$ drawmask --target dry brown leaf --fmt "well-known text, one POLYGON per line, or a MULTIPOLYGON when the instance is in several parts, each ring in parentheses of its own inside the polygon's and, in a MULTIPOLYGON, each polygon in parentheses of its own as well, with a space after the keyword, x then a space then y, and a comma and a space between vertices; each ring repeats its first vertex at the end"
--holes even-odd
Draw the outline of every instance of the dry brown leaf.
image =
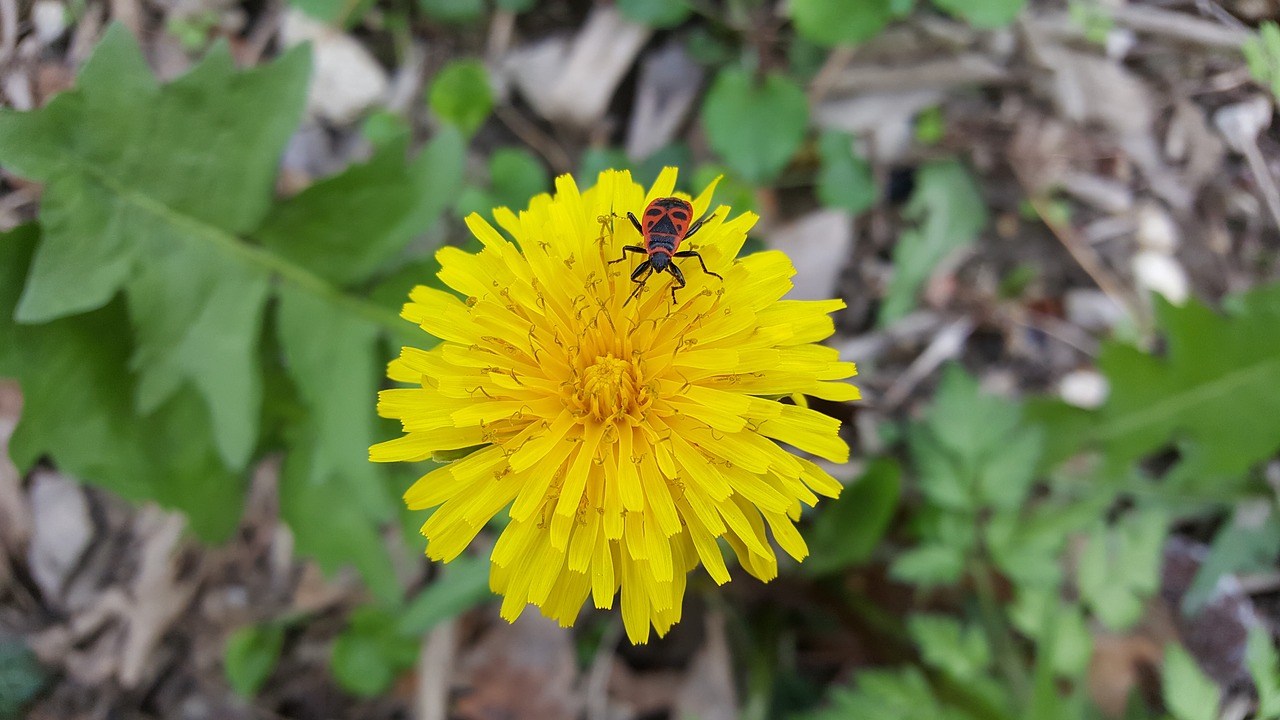
POLYGON ((59 607, 63 606, 63 592, 69 579, 94 537, 95 529, 86 497, 78 482, 51 470, 39 469, 32 473, 29 498, 33 529, 27 555, 27 563, 34 581, 41 591, 46 603, 59 607))
POLYGON ((592 10, 586 22, 571 41, 561 37, 551 37, 529 46, 518 48, 509 53, 502 64, 502 70, 512 78, 524 97, 539 114, 550 120, 566 122, 586 129, 603 118, 609 102, 622 79, 632 67, 639 52, 652 33, 652 28, 627 21, 615 7, 597 4, 592 10))
POLYGON ((31 520, 29 510, 23 496, 21 478, 9 455, 8 445, 21 413, 22 395, 16 381, 0 380, 0 550, 5 550, 14 557, 22 557, 31 534, 31 520))
POLYGON ((641 64, 634 105, 628 128, 626 147, 627 155, 634 160, 642 160, 672 141, 699 96, 705 70, 689 56, 682 43, 672 42, 646 56, 641 64))
POLYGON ((674 716, 678 718, 697 718, 701 720, 733 720, 738 717, 738 711, 731 651, 728 644, 723 613, 711 612, 706 617, 706 641, 694 657, 675 702, 674 716))
POLYGON ((803 216, 784 226, 778 227, 768 234, 764 241, 772 248, 784 251, 792 258, 797 274, 792 278, 793 286, 786 297, 792 300, 811 300, 828 299, 836 296, 839 279, 852 253, 855 240, 853 221, 848 213, 836 210, 819 210, 803 216))
POLYGON ((502 718, 509 720, 555 720, 576 718, 582 705, 581 697, 575 688, 578 674, 570 634, 552 621, 531 610, 511 624, 499 623, 493 626, 479 643, 464 655, 459 666, 464 689, 455 708, 458 717, 470 720, 502 718))

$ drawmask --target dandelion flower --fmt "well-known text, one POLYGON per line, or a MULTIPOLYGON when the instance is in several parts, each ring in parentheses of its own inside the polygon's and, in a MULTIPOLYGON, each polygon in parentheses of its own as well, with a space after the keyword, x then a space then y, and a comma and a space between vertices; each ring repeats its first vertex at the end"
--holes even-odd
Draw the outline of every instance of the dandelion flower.
POLYGON ((538 195, 520 215, 499 207, 494 218, 515 244, 475 213, 465 222, 485 248, 475 255, 450 246, 439 250, 440 279, 457 294, 422 286, 415 288, 401 315, 443 341, 428 352, 408 347, 388 366, 390 379, 415 385, 380 394, 379 414, 402 421, 404 436, 371 447, 373 461, 422 461, 451 451, 462 457, 425 474, 404 495, 410 510, 436 508, 423 527, 428 557, 447 562, 458 556, 492 517, 509 507, 509 522, 492 549, 490 587, 503 597, 501 615, 512 621, 530 604, 570 627, 589 595, 597 608, 611 608, 619 593, 625 629, 632 643, 647 642, 651 626, 661 636, 680 619, 687 574, 700 563, 720 585, 731 579, 718 540, 722 537, 748 572, 766 582, 777 575, 777 560, 770 539, 798 561, 809 552, 794 523, 818 495, 836 497, 842 486, 817 465, 784 449, 780 442, 834 462, 847 461, 849 449, 838 436, 839 421, 781 398, 807 395, 834 401, 858 399, 857 387, 841 381, 857 372, 832 349, 816 344, 834 331, 828 313, 844 307, 842 301, 782 301, 795 270, 785 255, 773 250, 735 259, 756 216, 721 207, 682 248, 698 250, 717 280, 691 260, 681 260, 687 284, 672 303, 669 274, 651 276, 633 301, 631 271, 644 257, 621 252, 642 239, 625 217, 658 197, 679 196, 692 202, 695 218, 707 213, 715 183, 694 199, 674 193, 676 170, 667 167, 647 194, 626 172, 605 171, 596 186, 581 193, 570 176, 557 178, 555 195, 538 195))

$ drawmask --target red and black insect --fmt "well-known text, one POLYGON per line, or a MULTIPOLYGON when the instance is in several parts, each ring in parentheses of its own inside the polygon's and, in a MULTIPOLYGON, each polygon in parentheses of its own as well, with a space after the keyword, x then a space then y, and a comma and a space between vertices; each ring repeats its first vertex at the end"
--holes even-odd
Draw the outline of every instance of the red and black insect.
POLYGON ((672 303, 675 304, 675 291, 685 287, 687 283, 681 270, 674 262, 674 258, 696 257, 705 273, 723 280, 722 276, 709 270, 700 254, 695 250, 678 251, 680 244, 693 235, 714 215, 706 216, 692 223, 692 208, 689 202, 675 197, 653 199, 644 211, 644 225, 629 211, 627 216, 643 238, 644 246, 634 245, 623 246, 623 256, 609 264, 625 261, 627 252, 646 254, 648 258, 633 270, 631 280, 639 285, 624 305, 637 295, 644 287, 649 276, 655 273, 669 272, 675 280, 671 288, 672 303))

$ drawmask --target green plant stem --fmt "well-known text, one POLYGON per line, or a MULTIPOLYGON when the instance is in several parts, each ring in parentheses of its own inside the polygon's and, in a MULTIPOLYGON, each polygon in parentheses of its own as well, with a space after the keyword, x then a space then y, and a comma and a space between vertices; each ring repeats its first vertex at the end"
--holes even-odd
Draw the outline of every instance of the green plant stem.
POLYGON ((998 666, 1019 707, 1025 707, 1030 698, 1031 682, 1027 669, 1020 660, 1015 640, 1000 609, 996 594, 993 573, 989 565, 984 561, 976 560, 970 563, 970 572, 976 590, 981 622, 995 653, 998 666))

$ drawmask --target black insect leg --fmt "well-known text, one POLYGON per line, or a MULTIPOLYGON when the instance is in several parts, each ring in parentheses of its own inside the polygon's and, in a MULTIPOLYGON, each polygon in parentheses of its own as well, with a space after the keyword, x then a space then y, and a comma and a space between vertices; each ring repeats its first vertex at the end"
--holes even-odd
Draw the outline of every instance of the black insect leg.
POLYGON ((684 258, 685 257, 696 257, 705 273, 716 277, 723 282, 723 277, 717 273, 710 271, 705 264, 705 262, 698 251, 690 250, 677 252, 672 257, 684 258))
POLYGON ((615 260, 607 262, 610 264, 614 264, 622 261, 626 259, 626 253, 629 252, 641 254, 648 254, 646 249, 644 247, 633 245, 629 245, 622 248, 623 252, 621 257, 615 260))
POLYGON ((676 290, 684 288, 687 284, 682 272, 676 264, 672 264, 667 267, 674 279, 671 289, 672 304, 676 305, 676 298, 675 296, 676 290))
POLYGON ((643 236, 644 235, 644 231, 641 224, 632 212, 628 212, 627 215, 637 231, 643 236))
POLYGON ((702 227, 704 223, 714 218, 716 214, 705 216, 695 222, 689 228, 684 235, 683 239, 686 240, 693 235, 702 227))
POLYGON ((635 289, 624 302, 623 308, 644 289, 647 279, 652 273, 652 266, 650 261, 646 260, 637 267, 631 276, 631 280, 637 284, 635 289))
POLYGON ((652 264, 650 260, 646 260, 636 267, 631 276, 632 282, 641 283, 645 282, 640 277, 646 270, 651 270, 652 264))

